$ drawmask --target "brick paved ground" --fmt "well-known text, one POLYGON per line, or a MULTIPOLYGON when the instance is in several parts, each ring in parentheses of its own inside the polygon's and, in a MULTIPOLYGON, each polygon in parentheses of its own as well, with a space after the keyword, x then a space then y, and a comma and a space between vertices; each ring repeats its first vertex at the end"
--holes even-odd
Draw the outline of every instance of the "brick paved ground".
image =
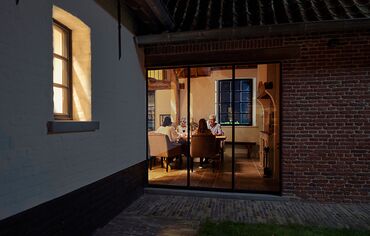
POLYGON ((290 201, 248 200, 211 197, 150 194, 146 193, 121 213, 108 224, 95 232, 94 236, 143 235, 195 235, 201 221, 208 219, 219 221, 220 220, 229 220, 237 222, 256 223, 294 224, 311 225, 341 228, 357 228, 370 230, 370 204, 323 204, 308 202, 290 201))

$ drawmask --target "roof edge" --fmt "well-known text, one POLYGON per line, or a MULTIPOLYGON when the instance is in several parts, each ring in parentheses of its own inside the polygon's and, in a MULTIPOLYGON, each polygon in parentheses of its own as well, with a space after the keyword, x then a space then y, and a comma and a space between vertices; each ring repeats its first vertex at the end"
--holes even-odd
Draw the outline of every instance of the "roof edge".
POLYGON ((271 25, 241 27, 237 28, 230 28, 207 30, 180 32, 136 36, 135 39, 139 47, 143 47, 154 44, 177 43, 189 41, 218 40, 236 39, 258 37, 290 35, 299 35, 309 33, 320 33, 341 32, 359 30, 370 30, 370 18, 360 18, 362 19, 342 20, 337 20, 317 22, 301 23, 295 23, 271 25))

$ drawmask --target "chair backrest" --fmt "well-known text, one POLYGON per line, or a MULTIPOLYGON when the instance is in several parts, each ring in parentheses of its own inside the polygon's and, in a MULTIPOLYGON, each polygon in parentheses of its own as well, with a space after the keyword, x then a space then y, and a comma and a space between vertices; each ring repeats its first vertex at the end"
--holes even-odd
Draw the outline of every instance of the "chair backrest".
POLYGON ((159 156, 166 157, 170 148, 170 142, 168 136, 164 134, 154 132, 150 132, 148 133, 149 155, 152 156, 159 156))
POLYGON ((195 157, 206 157, 211 158, 215 157, 218 152, 218 147, 216 144, 216 139, 214 135, 204 134, 193 134, 191 138, 190 152, 190 156, 194 158, 195 157))

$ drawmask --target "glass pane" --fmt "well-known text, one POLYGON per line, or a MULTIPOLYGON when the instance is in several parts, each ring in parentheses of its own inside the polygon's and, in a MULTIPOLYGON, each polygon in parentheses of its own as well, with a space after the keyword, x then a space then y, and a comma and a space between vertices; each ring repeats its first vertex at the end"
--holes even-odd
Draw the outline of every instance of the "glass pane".
POLYGON ((251 123, 250 116, 249 118, 250 114, 248 113, 242 113, 240 114, 240 118, 239 120, 241 124, 246 124, 250 125, 251 123))
POLYGON ((247 112, 248 110, 248 103, 240 103, 240 108, 241 108, 240 112, 247 112))
POLYGON ((223 124, 230 124, 229 114, 227 113, 221 113, 220 116, 220 123, 223 124))
POLYGON ((224 92, 225 91, 230 91, 231 87, 231 82, 229 81, 219 81, 220 83, 220 91, 224 92))
POLYGON ((151 91, 149 92, 148 93, 148 113, 147 111, 148 117, 148 131, 154 131, 155 129, 155 93, 151 91))
POLYGON ((239 81, 235 81, 235 91, 239 91, 241 87, 241 83, 239 81))
POLYGON ((249 85, 248 81, 242 80, 244 81, 241 81, 242 86, 241 86, 243 91, 251 91, 250 84, 249 85))
POLYGON ((234 105, 235 112, 238 113, 240 112, 240 108, 241 104, 239 102, 235 102, 234 105))
POLYGON ((235 92, 235 100, 233 101, 237 102, 240 102, 240 92, 235 92))
POLYGON ((53 64, 53 81, 54 83, 66 86, 68 86, 68 66, 66 61, 54 57, 53 64))
POLYGON ((67 34, 63 29, 58 26, 54 24, 53 27, 53 43, 54 53, 64 57, 68 57, 68 52, 67 48, 68 43, 67 34))
POLYGON ((279 104, 279 94, 278 85, 274 93, 275 97, 271 99, 266 93, 263 86, 256 90, 257 85, 270 81, 275 84, 279 84, 279 64, 260 64, 253 66, 236 66, 235 74, 238 79, 235 79, 241 84, 240 101, 241 101, 239 114, 236 108, 235 119, 235 148, 235 189, 262 192, 279 192, 279 180, 280 170, 278 146, 279 139, 278 132, 278 117, 279 107, 274 107, 274 104, 279 104))
POLYGON ((220 108, 219 112, 222 113, 228 113, 231 106, 230 102, 229 104, 225 103, 222 104, 220 104, 220 108))
POLYGON ((190 119, 199 126, 192 134, 190 145, 190 158, 192 170, 190 173, 190 186, 204 188, 220 188, 231 189, 232 181, 232 171, 231 173, 232 162, 230 145, 225 143, 231 139, 231 127, 226 125, 230 123, 232 114, 231 99, 231 92, 230 94, 232 71, 231 67, 223 66, 221 67, 194 67, 190 69, 195 73, 191 73, 191 84, 190 119), (215 110, 215 104, 217 104, 219 109, 215 110), (213 114, 217 116, 215 120, 213 114))
POLYGON ((241 101, 244 102, 249 102, 250 101, 250 97, 251 93, 249 92, 241 92, 241 101))
POLYGON ((174 68, 176 69, 154 70, 148 70, 148 76, 147 80, 148 86, 148 102, 147 113, 148 117, 147 121, 148 133, 148 176, 149 184, 158 185, 187 186, 187 153, 188 141, 187 143, 188 127, 187 112, 188 108, 187 95, 188 91, 187 84, 187 79, 185 75, 186 68, 174 68))
POLYGON ((229 92, 222 92, 221 90, 220 95, 220 102, 223 103, 227 103, 231 102, 231 93, 229 92))
POLYGON ((54 113, 57 114, 61 114, 68 115, 68 90, 64 88, 54 87, 53 86, 53 90, 54 94, 53 96, 54 106, 54 113))

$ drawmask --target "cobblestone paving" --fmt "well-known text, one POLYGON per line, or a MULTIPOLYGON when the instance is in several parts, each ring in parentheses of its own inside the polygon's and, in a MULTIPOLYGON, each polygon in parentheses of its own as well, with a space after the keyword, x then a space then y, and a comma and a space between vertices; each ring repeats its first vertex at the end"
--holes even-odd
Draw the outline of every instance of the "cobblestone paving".
POLYGON ((105 226, 95 232, 94 236, 143 235, 195 235, 201 221, 208 219, 217 221, 228 220, 237 222, 256 223, 297 224, 341 228, 370 229, 370 204, 322 204, 309 202, 289 201, 270 201, 248 200, 218 198, 191 196, 159 195, 160 194, 145 194, 127 208, 105 226))

